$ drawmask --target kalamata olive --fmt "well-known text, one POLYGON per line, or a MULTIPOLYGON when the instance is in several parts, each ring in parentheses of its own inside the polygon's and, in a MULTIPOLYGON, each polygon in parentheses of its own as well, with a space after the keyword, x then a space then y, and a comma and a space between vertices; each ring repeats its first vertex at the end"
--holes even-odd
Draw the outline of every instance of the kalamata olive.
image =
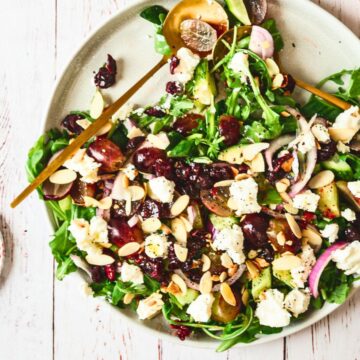
POLYGON ((261 24, 264 20, 266 16, 267 10, 267 0, 244 0, 244 3, 247 9, 248 13, 251 23, 256 25, 261 24))
POLYGON ((224 217, 228 217, 232 215, 232 211, 227 204, 229 197, 229 187, 218 187, 213 189, 205 190, 200 190, 200 197, 203 204, 207 209, 219 216, 224 217))
POLYGON ((127 222, 119 219, 111 219, 108 224, 109 238, 110 242, 120 247, 127 243, 132 242, 136 242, 141 243, 143 240, 143 235, 141 230, 137 227, 130 227, 127 222))
POLYGON ((87 183, 84 182, 79 179, 76 179, 71 189, 70 194, 75 204, 80 205, 84 205, 84 196, 93 197, 94 197, 96 191, 96 187, 95 184, 91 184, 87 183))
POLYGON ((79 135, 83 130, 83 129, 79 124, 78 126, 77 121, 83 119, 83 118, 81 115, 77 114, 69 114, 63 119, 61 123, 61 127, 66 130, 69 134, 73 135, 74 134, 79 135))
POLYGON ((262 248, 258 251, 258 257, 262 258, 268 262, 271 263, 274 259, 275 252, 271 245, 269 243, 268 245, 262 248))
POLYGON ((277 251, 281 253, 289 251, 295 254, 299 252, 301 248, 301 240, 296 237, 292 232, 289 226, 287 221, 284 219, 271 219, 269 223, 269 227, 268 231, 269 239, 276 249, 277 251), (284 235, 286 240, 285 244, 279 244, 276 236, 281 230, 284 235))
POLYGON ((318 161, 324 161, 328 160, 333 157, 335 153, 337 148, 336 146, 337 146, 335 141, 332 140, 328 143, 321 143, 320 148, 321 146, 321 148, 317 150, 317 155, 318 161))
POLYGON ((237 292, 233 291, 237 302, 236 306, 233 306, 227 303, 219 292, 215 293, 215 298, 214 302, 212 306, 212 313, 211 318, 215 321, 222 323, 228 323, 232 321, 239 315, 241 307, 241 302, 239 296, 237 292))
POLYGON ((193 129, 196 129, 199 125, 201 120, 205 119, 202 115, 193 113, 189 113, 187 114, 186 114, 181 117, 177 118, 173 125, 174 130, 185 136, 189 135, 193 129))
POLYGON ((251 249, 258 249, 262 248, 268 244, 268 237, 267 232, 269 224, 269 219, 266 215, 260 214, 250 214, 245 216, 245 218, 241 221, 240 225, 242 229, 244 235, 246 248, 251 249))
POLYGON ((224 144, 227 146, 231 146, 235 144, 239 141, 240 137, 240 125, 239 120, 232 116, 228 115, 221 115, 219 121, 219 131, 220 135, 224 137, 224 144))
POLYGON ((131 139, 129 139, 129 140, 126 147, 126 152, 129 153, 130 153, 134 151, 145 141, 145 137, 143 136, 137 136, 139 137, 135 137, 131 139))
POLYGON ((101 137, 99 137, 92 143, 91 143, 87 151, 87 154, 92 157, 96 161, 101 164, 101 170, 105 172, 114 172, 120 169, 126 159, 119 147, 109 139, 101 137))
POLYGON ((294 91, 296 84, 294 78, 289 74, 285 74, 283 75, 284 77, 282 85, 281 83, 281 88, 286 92, 291 93, 294 91))
POLYGON ((159 159, 165 160, 167 157, 165 151, 157 148, 151 147, 148 147, 139 149, 134 153, 133 158, 133 163, 136 168, 140 171, 147 173, 154 173, 154 166, 155 162, 159 159))

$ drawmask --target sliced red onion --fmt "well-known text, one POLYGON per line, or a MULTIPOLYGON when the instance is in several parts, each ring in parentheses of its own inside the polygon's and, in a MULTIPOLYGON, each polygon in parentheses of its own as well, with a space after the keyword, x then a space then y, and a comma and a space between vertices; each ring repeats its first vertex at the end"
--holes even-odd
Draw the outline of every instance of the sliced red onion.
POLYGON ((136 226, 139 221, 140 220, 138 215, 136 215, 132 216, 128 221, 128 224, 131 228, 135 226, 136 226))
POLYGON ((265 152, 265 157, 268 167, 269 171, 273 171, 272 159, 275 153, 282 147, 288 144, 295 139, 295 135, 284 135, 276 139, 271 142, 269 147, 265 152))
POLYGON ((77 255, 71 254, 70 257, 71 259, 77 267, 84 271, 87 275, 91 278, 90 266, 80 257, 77 255))
POLYGON ((214 226, 210 220, 207 223, 206 227, 208 232, 210 232, 212 236, 212 239, 215 239, 218 233, 218 231, 214 226))
POLYGON ((71 190, 74 183, 75 182, 73 182, 66 184, 58 185, 60 184, 54 184, 48 180, 46 180, 43 185, 42 189, 44 194, 44 199, 47 200, 54 200, 56 201, 64 199, 67 195, 69 195, 71 190))
POLYGON ((333 252, 339 249, 342 249, 349 244, 345 242, 339 242, 332 245, 328 248, 325 251, 317 260, 309 276, 309 284, 310 290, 315 299, 319 296, 318 286, 321 276, 324 270, 329 263, 332 259, 333 252))
POLYGON ((269 31, 259 26, 253 25, 250 40, 249 49, 258 55, 264 60, 273 56, 274 52, 274 42, 272 36, 269 31))
POLYGON ((298 180, 300 172, 300 164, 299 160, 298 153, 295 149, 292 153, 293 159, 294 159, 292 165, 292 170, 294 174, 293 181, 296 182, 298 180))

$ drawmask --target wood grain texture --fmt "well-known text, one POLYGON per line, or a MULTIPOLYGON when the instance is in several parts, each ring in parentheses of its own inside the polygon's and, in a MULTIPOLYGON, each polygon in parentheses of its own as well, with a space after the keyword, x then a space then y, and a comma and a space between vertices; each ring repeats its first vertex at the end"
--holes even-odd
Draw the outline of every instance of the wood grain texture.
MULTIPOLYGON (((70 277, 61 282, 54 281, 53 262, 47 244, 51 235, 51 229, 42 222, 43 215, 35 194, 15 211, 9 209, 9 202, 26 183, 23 167, 28 149, 39 134, 39 123, 49 97, 54 81, 74 51, 88 33, 132 0, 1 0, 0 27, 2 38, 2 53, 0 57, 0 196, 0 226, 6 240, 7 257, 5 271, 0 280, 0 359, 8 360, 29 359, 85 360, 100 359, 148 360, 163 359, 254 359, 258 358, 300 360, 329 360, 341 357, 345 360, 360 359, 360 313, 358 309, 360 298, 360 292, 332 315, 308 329, 284 339, 260 346, 241 350, 235 349, 222 354, 216 354, 211 350, 193 349, 181 344, 168 343, 150 334, 133 328, 114 315, 109 306, 100 300, 83 297, 80 280, 70 277)), ((360 33, 360 0, 315 0, 319 4, 347 24, 359 37, 360 33)))

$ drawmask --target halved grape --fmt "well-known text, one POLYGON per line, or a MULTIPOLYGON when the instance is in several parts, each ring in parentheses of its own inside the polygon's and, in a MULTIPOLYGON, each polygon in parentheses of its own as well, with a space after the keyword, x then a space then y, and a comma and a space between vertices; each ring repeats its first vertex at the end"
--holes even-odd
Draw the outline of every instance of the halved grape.
POLYGON ((209 210, 219 216, 224 217, 228 217, 232 215, 232 211, 227 204, 229 197, 229 187, 218 187, 208 190, 201 190, 200 195, 201 200, 204 206, 209 210))
POLYGON ((42 189, 44 194, 44 199, 47 200, 56 200, 56 201, 64 199, 70 192, 73 186, 74 182, 73 182, 66 184, 58 185, 60 184, 54 184, 48 180, 46 180, 43 185, 42 189))
POLYGON ((143 234, 141 230, 137 227, 130 227, 126 221, 118 219, 111 219, 108 224, 109 238, 110 242, 120 247, 126 243, 133 242, 141 243, 143 240, 143 234))

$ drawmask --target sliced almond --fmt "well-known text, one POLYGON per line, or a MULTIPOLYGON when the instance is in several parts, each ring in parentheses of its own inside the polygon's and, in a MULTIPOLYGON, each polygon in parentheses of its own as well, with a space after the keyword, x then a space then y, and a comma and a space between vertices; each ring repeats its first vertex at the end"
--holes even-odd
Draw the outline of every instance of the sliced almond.
POLYGON ((238 200, 232 197, 230 197, 227 202, 227 206, 232 210, 237 210, 239 206, 238 201, 238 200))
POLYGON ((334 181, 335 177, 334 173, 332 171, 328 170, 324 170, 315 175, 309 182, 308 185, 311 189, 318 189, 326 186, 330 184, 334 181))
POLYGON ((218 275, 212 275, 211 278, 213 282, 219 282, 220 280, 220 276, 218 275))
POLYGON ((233 292, 231 288, 227 283, 223 282, 220 286, 220 292, 222 296, 227 303, 232 306, 236 306, 236 299, 233 292))
POLYGON ((87 196, 85 196, 83 197, 84 201, 84 206, 87 207, 96 207, 102 210, 106 210, 110 209, 112 205, 112 201, 113 201, 111 197, 107 197, 100 200, 100 201, 94 198, 87 196))
POLYGON ((333 140, 338 141, 345 143, 349 142, 349 138, 350 139, 355 135, 356 131, 356 129, 346 128, 329 128, 328 130, 330 135, 333 140))
POLYGON ((189 203, 190 199, 191 198, 187 195, 182 195, 176 200, 172 206, 170 211, 173 216, 177 216, 181 214, 187 207, 189 203))
POLYGON ((302 235, 302 234, 301 230, 294 217, 290 214, 286 213, 285 216, 290 228, 293 233, 297 238, 301 239, 302 235))
POLYGON ((112 128, 112 124, 113 123, 109 122, 107 123, 102 127, 100 129, 96 134, 96 136, 101 136, 107 134, 112 128))
POLYGON ((149 218, 145 220, 144 220, 141 225, 143 231, 148 234, 153 233, 157 231, 161 228, 161 221, 157 218, 149 218))
POLYGON ((290 270, 298 267, 302 265, 302 262, 300 258, 294 255, 286 255, 275 259, 272 263, 273 269, 276 270, 280 271, 285 270, 290 270))
POLYGON ((304 238, 313 249, 314 247, 315 251, 318 251, 319 250, 322 244, 322 238, 319 232, 318 233, 315 229, 308 227, 302 231, 302 234, 304 238))
POLYGON ((253 259, 257 257, 257 252, 254 250, 250 250, 247 255, 247 256, 249 259, 253 259))
POLYGON ((75 122, 81 127, 81 128, 85 130, 86 129, 91 125, 91 121, 90 121, 87 119, 80 119, 75 122))
POLYGON ((142 200, 145 196, 146 195, 145 192, 144 188, 143 188, 139 186, 129 186, 128 189, 129 193, 130 191, 131 200, 133 201, 137 201, 142 200))
POLYGON ((136 127, 133 127, 128 131, 127 136, 130 140, 131 139, 136 138, 134 137, 144 136, 144 134, 142 130, 136 127))
POLYGON ((163 287, 162 286, 161 291, 165 293, 169 293, 174 295, 178 295, 182 293, 182 292, 179 286, 172 281, 171 280, 169 284, 167 287, 163 287))
POLYGON ((280 70, 278 66, 274 60, 270 58, 268 58, 265 60, 266 64, 270 77, 272 77, 280 73, 280 70))
POLYGON ((255 279, 259 274, 259 270, 258 268, 252 261, 248 260, 245 263, 250 276, 250 279, 255 279))
POLYGON ((115 260, 114 258, 108 255, 102 254, 93 254, 91 255, 87 255, 85 259, 89 264, 97 266, 103 266, 112 264, 115 260))
POLYGON ((129 242, 122 246, 118 251, 118 255, 121 257, 123 257, 131 255, 139 251, 140 249, 140 244, 136 242, 129 242))
POLYGON ((245 161, 252 161, 255 157, 258 154, 269 147, 271 145, 268 143, 254 143, 256 144, 252 144, 243 146, 242 151, 244 158, 245 161))
POLYGON ((187 287, 185 282, 179 275, 175 274, 173 274, 171 278, 171 279, 175 284, 179 286, 180 289, 183 294, 186 294, 187 290, 187 287))
POLYGON ((290 181, 287 179, 286 178, 279 180, 276 184, 276 188, 279 193, 283 193, 287 191, 287 190, 290 185, 290 181))
POLYGON ((249 293, 247 289, 245 289, 242 294, 241 299, 242 302, 246 307, 249 301, 249 293))
POLYGON ((278 74, 276 74, 272 82, 272 89, 277 89, 281 87, 283 83, 284 79, 284 76, 280 73, 278 74))
POLYGON ((280 196, 286 203, 291 204, 292 204, 292 200, 288 193, 284 192, 280 192, 279 194, 280 196))
POLYGON ((174 244, 174 250, 175 254, 179 261, 184 262, 187 260, 188 250, 187 248, 182 246, 178 244, 174 244))
POLYGON ((77 175, 75 171, 68 169, 62 169, 57 171, 50 176, 49 181, 54 184, 61 185, 68 184, 74 181, 77 177, 77 175))
POLYGON ((161 226, 160 230, 166 235, 170 235, 171 233, 171 229, 167 226, 163 224, 161 224, 161 226))
POLYGON ((203 264, 202 267, 202 271, 205 272, 209 270, 211 265, 211 261, 209 257, 205 254, 203 254, 201 259, 202 259, 203 264))
POLYGON ((89 113, 90 115, 93 119, 97 119, 102 113, 104 109, 105 105, 105 103, 102 95, 100 91, 98 89, 95 93, 90 105, 90 109, 89 113))
POLYGON ((300 209, 295 208, 292 204, 288 203, 287 203, 283 205, 285 210, 289 213, 294 215, 298 214, 299 210, 300 209))
POLYGON ((226 268, 229 269, 233 267, 233 262, 229 255, 227 253, 223 253, 220 258, 221 260, 221 265, 226 268))
POLYGON ((232 277, 237 272, 239 267, 238 266, 237 264, 234 264, 227 272, 230 277, 232 277))
POLYGON ((284 233, 282 232, 284 231, 280 231, 277 235, 276 237, 277 241, 280 246, 284 246, 286 241, 286 238, 284 233))
POLYGON ((263 155, 260 153, 258 153, 251 162, 250 164, 250 168, 253 173, 260 173, 265 172, 265 163, 263 155))
POLYGON ((211 278, 211 273, 208 271, 204 273, 200 280, 199 289, 200 287, 200 292, 203 294, 209 294, 211 291, 213 282, 211 278))
POLYGON ((246 179, 250 177, 250 175, 245 173, 241 173, 235 176, 235 180, 239 181, 242 180, 246 179))
POLYGON ((270 265, 265 259, 261 258, 256 258, 255 261, 257 265, 261 268, 265 268, 269 266, 270 265))
POLYGON ((135 297, 135 295, 131 293, 127 293, 124 295, 123 302, 125 305, 129 305, 135 297))
POLYGON ((193 227, 189 220, 184 216, 181 216, 179 217, 184 224, 185 227, 187 232, 189 233, 193 228, 193 227))
POLYGON ((171 227, 172 233, 176 240, 182 245, 186 246, 187 238, 187 232, 184 224, 181 219, 177 218, 174 218, 171 223, 171 227))
POLYGON ((125 211, 127 216, 129 216, 131 213, 132 206, 131 201, 131 195, 129 191, 125 191, 125 202, 126 200, 125 207, 125 211))
POLYGON ((222 282, 224 282, 227 278, 228 276, 226 272, 225 271, 221 273, 219 277, 219 281, 222 282))
POLYGON ((214 184, 214 187, 226 187, 231 186, 231 184, 235 181, 233 180, 222 180, 224 181, 220 181, 214 184))

